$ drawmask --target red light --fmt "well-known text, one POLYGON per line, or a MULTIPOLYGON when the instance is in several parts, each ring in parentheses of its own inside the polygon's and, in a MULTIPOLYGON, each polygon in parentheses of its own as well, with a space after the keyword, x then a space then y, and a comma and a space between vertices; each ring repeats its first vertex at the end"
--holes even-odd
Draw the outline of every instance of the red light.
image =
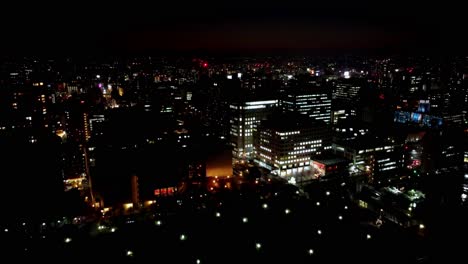
POLYGON ((204 62, 206 63, 203 63, 203 67, 206 68, 208 67, 208 63, 204 62))
POLYGON ((379 97, 381 100, 384 100, 385 98, 384 94, 380 94, 379 97))
POLYGON ((86 102, 82 101, 81 100, 81 104, 84 104, 86 102))

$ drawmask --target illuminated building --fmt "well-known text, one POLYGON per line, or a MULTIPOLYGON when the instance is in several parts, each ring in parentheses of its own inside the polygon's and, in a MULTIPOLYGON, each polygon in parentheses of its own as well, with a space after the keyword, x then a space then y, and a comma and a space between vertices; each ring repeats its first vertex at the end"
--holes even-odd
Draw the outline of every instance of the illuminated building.
POLYGON ((346 109, 333 109, 331 113, 332 124, 335 125, 339 122, 338 121, 346 119, 349 115, 349 113, 347 113, 346 109))
POLYGON ((89 127, 90 129, 91 137, 95 137, 101 135, 103 135, 103 128, 105 120, 105 116, 103 115, 92 115, 89 119, 89 127))
POLYGON ((289 176, 310 170, 310 160, 312 156, 321 154, 325 150, 330 149, 331 136, 327 126, 324 122, 314 120, 304 115, 287 113, 265 121, 256 129, 255 152, 255 160, 260 166, 270 170, 281 176, 289 176))
POLYGON ((233 147, 233 163, 243 160, 253 158, 253 152, 254 148, 253 143, 253 130, 259 125, 262 120, 266 120, 267 118, 278 105, 278 100, 266 100, 262 101, 251 101, 235 103, 230 104, 231 115, 230 124, 230 129, 231 143, 233 147))
POLYGON ((86 141, 88 141, 90 139, 91 135, 89 124, 88 115, 87 113, 83 113, 83 132, 85 140, 86 141))
POLYGON ((331 122, 331 93, 323 89, 316 88, 302 89, 298 89, 293 92, 288 94, 281 102, 286 111, 290 111, 306 115, 314 119, 323 121, 328 124, 332 123, 331 122))
MULTIPOLYGON (((337 110, 345 111, 348 115, 354 116, 356 115, 357 107, 360 100, 359 93, 363 85, 363 81, 359 79, 340 79, 332 83, 333 90, 332 97, 334 108, 338 106, 337 110)), ((335 113, 340 114, 341 112, 335 113)))
POLYGON ((382 175, 387 175, 394 176, 402 168, 404 163, 403 144, 398 142, 391 138, 380 139, 370 136, 366 136, 365 138, 358 140, 335 143, 332 145, 335 153, 347 159, 351 160, 350 169, 350 173, 355 174, 363 173, 369 175, 371 180, 377 178, 382 175))
POLYGON ((139 189, 138 178, 136 175, 132 175, 131 178, 131 194, 132 198, 133 208, 139 208, 140 202, 139 193, 139 189))
POLYGON ((417 109, 411 109, 411 107, 406 107, 406 109, 398 110, 394 112, 394 122, 406 124, 406 123, 415 125, 423 127, 427 127, 431 128, 440 127, 445 124, 445 125, 452 124, 456 124, 460 125, 464 123, 465 119, 465 114, 461 112, 449 112, 431 111, 431 105, 429 100, 419 100, 417 105, 417 109))

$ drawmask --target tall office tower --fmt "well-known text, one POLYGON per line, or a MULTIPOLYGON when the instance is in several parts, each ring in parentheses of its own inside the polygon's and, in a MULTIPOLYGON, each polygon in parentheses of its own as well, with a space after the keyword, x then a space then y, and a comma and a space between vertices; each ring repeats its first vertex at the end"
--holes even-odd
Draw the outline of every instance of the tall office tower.
POLYGON ((296 113, 286 113, 281 115, 276 115, 272 118, 263 122, 257 128, 255 134, 255 160, 260 166, 270 170, 279 175, 284 177, 298 175, 310 169, 310 163, 311 157, 321 154, 323 150, 331 149, 331 134, 328 127, 324 122, 315 120, 312 118, 296 113))
POLYGON ((287 93, 287 94, 282 101, 283 108, 287 111, 294 112, 306 115, 314 119, 323 121, 327 124, 331 124, 331 92, 321 88, 314 87, 306 88, 297 88, 287 93))
MULTIPOLYGON (((356 116, 358 109, 358 105, 360 101, 360 95, 359 93, 365 82, 361 79, 354 79, 340 79, 332 82, 332 87, 333 91, 332 96, 334 108, 336 110, 342 110, 339 112, 343 112, 351 116, 356 116)), ((335 119, 335 116, 332 117, 335 119)))
POLYGON ((239 101, 230 104, 231 117, 230 120, 230 129, 231 143, 233 147, 233 164, 238 163, 239 161, 253 158, 253 131, 262 120, 266 120, 268 116, 272 114, 273 110, 277 108, 278 104, 278 100, 259 100, 257 101, 239 101))

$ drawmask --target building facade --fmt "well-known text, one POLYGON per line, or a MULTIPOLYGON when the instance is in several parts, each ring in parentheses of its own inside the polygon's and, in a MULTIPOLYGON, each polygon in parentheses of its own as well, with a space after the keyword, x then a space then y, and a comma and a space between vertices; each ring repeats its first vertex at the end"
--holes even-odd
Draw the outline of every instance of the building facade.
POLYGON ((254 148, 253 143, 253 130, 259 125, 262 120, 266 120, 270 114, 271 115, 278 105, 278 100, 265 100, 261 101, 251 101, 234 103, 230 104, 231 115, 230 120, 230 130, 231 144, 233 148, 232 152, 233 160, 233 164, 243 160, 247 160, 253 158, 253 152, 254 148))

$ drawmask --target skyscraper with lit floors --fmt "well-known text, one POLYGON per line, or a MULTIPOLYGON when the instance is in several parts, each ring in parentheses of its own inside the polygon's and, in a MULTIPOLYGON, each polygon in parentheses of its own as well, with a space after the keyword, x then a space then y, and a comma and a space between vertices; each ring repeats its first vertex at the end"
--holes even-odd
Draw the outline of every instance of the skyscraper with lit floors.
POLYGON ((231 144, 233 148, 232 152, 233 160, 233 165, 241 161, 251 159, 253 158, 253 130, 259 125, 262 120, 266 120, 278 106, 278 100, 259 100, 257 101, 240 101, 230 104, 230 110, 231 114, 230 121, 230 130, 231 144))

